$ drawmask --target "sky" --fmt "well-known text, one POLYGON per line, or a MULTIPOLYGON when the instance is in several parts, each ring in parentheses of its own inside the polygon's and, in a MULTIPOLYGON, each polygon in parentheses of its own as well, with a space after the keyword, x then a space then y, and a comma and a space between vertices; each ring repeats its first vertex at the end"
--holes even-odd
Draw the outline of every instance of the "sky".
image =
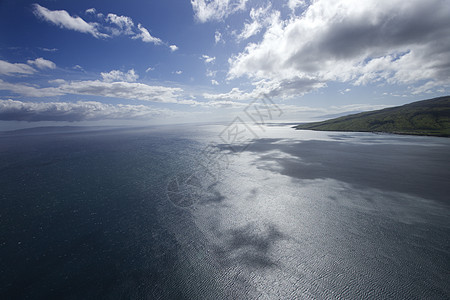
POLYGON ((273 117, 274 121, 311 121, 344 113, 377 109, 450 94, 450 0, 289 0, 267 1, 239 0, 191 0, 137 1, 98 0, 94 1, 42 0, 38 2, 22 0, 0 0, 0 129, 51 124, 61 125, 96 124, 104 125, 155 124, 225 121, 230 120, 257 101, 275 106, 280 113, 273 117))

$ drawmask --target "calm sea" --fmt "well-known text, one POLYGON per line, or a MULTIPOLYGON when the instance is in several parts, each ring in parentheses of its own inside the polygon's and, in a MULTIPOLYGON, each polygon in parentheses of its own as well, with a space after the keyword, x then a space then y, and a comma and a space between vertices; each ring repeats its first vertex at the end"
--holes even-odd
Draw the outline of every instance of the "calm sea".
POLYGON ((429 299, 450 299, 450 139, 362 133, 296 131, 286 126, 247 126, 240 131, 220 125, 185 125, 142 128, 45 128, 0 134, 0 299, 308 299, 329 298, 352 299, 370 298, 429 299))

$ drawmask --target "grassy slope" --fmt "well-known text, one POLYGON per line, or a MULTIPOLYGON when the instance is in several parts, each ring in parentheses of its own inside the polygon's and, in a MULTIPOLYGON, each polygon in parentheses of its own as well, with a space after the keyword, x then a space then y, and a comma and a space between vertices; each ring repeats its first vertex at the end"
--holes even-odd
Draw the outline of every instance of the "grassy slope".
POLYGON ((372 132, 383 132, 403 134, 429 135, 450 137, 450 96, 449 96, 414 102, 406 105, 350 115, 321 122, 317 122, 297 125, 293 128, 299 129, 303 129, 325 131, 349 131, 372 132))

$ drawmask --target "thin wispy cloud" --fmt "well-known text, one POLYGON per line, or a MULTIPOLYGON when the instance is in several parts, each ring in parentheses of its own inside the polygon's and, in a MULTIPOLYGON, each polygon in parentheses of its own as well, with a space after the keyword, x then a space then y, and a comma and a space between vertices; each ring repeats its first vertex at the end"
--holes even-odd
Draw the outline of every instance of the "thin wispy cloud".
MULTIPOLYGON (((101 13, 97 13, 96 8, 90 8, 85 11, 86 15, 95 17, 95 22, 89 22, 78 16, 73 16, 64 10, 50 10, 38 4, 33 4, 33 12, 38 18, 58 26, 65 29, 72 30, 84 33, 90 34, 96 38, 109 38, 122 35, 129 36, 133 39, 138 39, 145 43, 152 43, 156 45, 161 45, 165 44, 161 39, 152 35, 149 30, 139 23, 138 22, 137 27, 131 17, 109 13, 105 16, 101 13)), ((174 45, 167 45, 172 52, 178 49, 178 47, 174 45)))
POLYGON ((2 60, 0 60, 0 75, 5 75, 9 76, 14 75, 27 75, 35 73, 36 71, 34 68, 26 64, 20 63, 12 63, 2 60))
POLYGON ((162 44, 162 43, 161 39, 157 38, 152 36, 147 29, 140 24, 138 24, 138 28, 140 32, 140 33, 133 36, 132 38, 135 39, 140 39, 144 42, 148 43, 152 43, 156 45, 158 45, 162 44))
POLYGON ((79 65, 76 65, 72 67, 72 69, 77 70, 84 72, 85 72, 85 71, 83 67, 79 65))
POLYGON ((55 52, 59 50, 56 48, 51 48, 39 47, 40 50, 47 52, 55 52))
POLYGON ((41 70, 46 69, 55 69, 57 65, 53 62, 45 59, 41 57, 34 60, 27 60, 27 64, 21 63, 11 63, 0 59, 0 75, 13 76, 21 76, 30 75, 36 73, 37 71, 33 66, 41 70))
POLYGON ((245 23, 244 27, 241 32, 237 37, 237 40, 240 41, 245 40, 257 34, 265 27, 269 25, 279 18, 279 11, 271 11, 272 6, 270 4, 265 7, 261 7, 256 9, 252 8, 249 14, 252 22, 245 23))
POLYGON ((219 21, 224 19, 230 15, 235 13, 239 11, 245 10, 248 0, 211 0, 207 1, 203 0, 191 0, 191 4, 194 12, 195 18, 200 22, 215 21, 219 21))
POLYGON ((80 17, 76 16, 71 16, 67 11, 63 10, 58 10, 52 11, 38 4, 33 4, 33 13, 38 17, 46 21, 63 28, 80 32, 90 34, 96 38, 107 37, 109 35, 99 32, 97 28, 100 25, 97 23, 89 23, 84 20, 80 17))
POLYGON ((30 97, 47 97, 60 96, 65 94, 63 92, 57 88, 52 87, 42 88, 24 83, 12 83, 6 82, 0 79, 0 90, 8 91, 14 94, 30 97))

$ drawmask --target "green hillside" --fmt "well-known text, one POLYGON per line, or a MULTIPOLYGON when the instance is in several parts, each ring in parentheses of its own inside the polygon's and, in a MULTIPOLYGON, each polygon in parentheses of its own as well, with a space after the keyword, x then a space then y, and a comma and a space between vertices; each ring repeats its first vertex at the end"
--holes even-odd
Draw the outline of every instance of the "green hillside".
POLYGON ((343 131, 366 132, 381 132, 401 134, 428 135, 450 137, 450 96, 446 96, 437 98, 415 102, 401 106, 349 115, 320 122, 301 124, 293 127, 297 129, 302 129, 324 131, 343 131))

